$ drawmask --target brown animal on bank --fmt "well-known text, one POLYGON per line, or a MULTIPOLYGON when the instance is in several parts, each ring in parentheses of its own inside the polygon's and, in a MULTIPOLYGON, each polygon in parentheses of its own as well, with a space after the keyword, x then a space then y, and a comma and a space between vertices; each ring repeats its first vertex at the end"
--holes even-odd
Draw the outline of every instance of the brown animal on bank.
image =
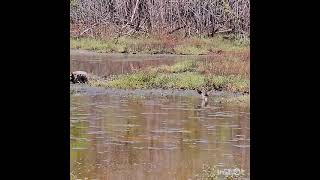
POLYGON ((87 72, 83 71, 75 71, 71 73, 70 74, 70 81, 75 84, 76 83, 87 83, 88 81, 88 76, 87 72))

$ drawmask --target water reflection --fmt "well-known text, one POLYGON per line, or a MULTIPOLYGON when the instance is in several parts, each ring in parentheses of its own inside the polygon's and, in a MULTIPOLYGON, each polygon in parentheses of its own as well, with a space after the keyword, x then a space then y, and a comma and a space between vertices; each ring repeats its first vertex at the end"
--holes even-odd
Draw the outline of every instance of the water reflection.
POLYGON ((71 118, 70 122, 71 128, 71 178, 86 179, 142 179, 195 179, 204 164, 216 166, 222 169, 238 167, 245 170, 245 177, 249 177, 250 130, 249 123, 249 107, 226 106, 218 105, 210 102, 204 106, 198 97, 186 97, 170 96, 166 98, 135 98, 101 95, 93 96, 71 96, 71 118))
POLYGON ((110 54, 106 55, 92 54, 82 54, 77 51, 73 53, 72 52, 70 57, 71 61, 71 71, 82 70, 96 75, 102 77, 112 75, 130 73, 148 67, 155 67, 161 65, 169 65, 174 63, 178 56, 158 55, 153 56, 133 55, 110 54))

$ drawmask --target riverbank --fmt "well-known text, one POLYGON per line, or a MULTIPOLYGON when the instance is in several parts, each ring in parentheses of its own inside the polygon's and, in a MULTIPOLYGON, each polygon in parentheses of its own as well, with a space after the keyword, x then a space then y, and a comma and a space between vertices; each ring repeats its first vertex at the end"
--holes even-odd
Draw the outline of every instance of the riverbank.
POLYGON ((141 54, 166 54, 189 55, 202 55, 217 54, 225 52, 245 52, 249 51, 249 44, 247 43, 243 44, 238 41, 225 39, 221 35, 213 38, 200 38, 196 37, 179 39, 171 37, 138 37, 134 38, 130 37, 125 37, 104 39, 84 38, 70 38, 70 45, 71 49, 88 50, 101 53, 118 53, 141 54))
POLYGON ((195 89, 199 88, 208 87, 212 88, 214 90, 214 94, 219 96, 218 101, 228 103, 243 103, 248 104, 250 95, 249 94, 249 86, 250 82, 249 73, 249 61, 245 59, 229 58, 210 60, 197 60, 193 58, 189 59, 181 60, 170 66, 166 65, 155 67, 150 67, 133 72, 135 73, 115 75, 104 78, 92 75, 90 75, 90 80, 88 84, 84 86, 80 85, 74 85, 71 94, 87 93, 91 94, 102 93, 109 93, 114 95, 120 93, 119 95, 147 95, 164 96, 175 95, 182 96, 184 95, 199 96, 195 89))
POLYGON ((189 91, 196 92, 195 89, 199 88, 208 87, 213 89, 217 92, 227 92, 233 94, 240 94, 245 95, 241 98, 228 98, 229 102, 238 101, 247 101, 249 96, 250 88, 250 54, 249 47, 245 45, 238 45, 234 42, 218 37, 214 38, 192 38, 174 41, 149 38, 150 39, 136 38, 119 38, 116 43, 115 40, 98 40, 86 38, 84 39, 70 39, 72 50, 77 49, 85 54, 93 54, 98 53, 103 56, 106 52, 114 54, 127 54, 133 56, 139 56, 147 53, 146 58, 152 54, 158 54, 153 56, 172 54, 170 56, 182 56, 174 65, 164 65, 139 69, 129 73, 103 77, 99 77, 91 75, 89 83, 89 87, 98 87, 108 89, 120 89, 131 92, 135 91, 152 89, 154 92, 156 88, 162 91, 189 91))

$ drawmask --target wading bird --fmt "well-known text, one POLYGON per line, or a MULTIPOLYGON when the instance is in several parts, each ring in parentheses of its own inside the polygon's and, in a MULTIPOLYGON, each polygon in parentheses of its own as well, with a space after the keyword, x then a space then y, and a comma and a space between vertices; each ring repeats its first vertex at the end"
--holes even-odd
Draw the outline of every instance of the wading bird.
POLYGON ((202 101, 201 103, 201 107, 207 107, 208 103, 208 96, 211 95, 212 91, 211 92, 212 88, 203 88, 201 89, 196 89, 197 91, 201 96, 202 101))

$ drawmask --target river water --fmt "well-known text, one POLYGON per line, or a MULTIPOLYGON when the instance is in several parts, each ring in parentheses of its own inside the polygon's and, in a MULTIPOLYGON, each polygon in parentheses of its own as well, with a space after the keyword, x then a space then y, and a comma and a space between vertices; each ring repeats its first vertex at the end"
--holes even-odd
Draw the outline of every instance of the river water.
MULTIPOLYGON (((207 176, 211 173, 204 167, 211 167, 211 171, 220 179, 224 179, 230 175, 244 179, 249 179, 250 175, 250 107, 236 104, 222 104, 210 101, 206 107, 201 106, 201 101, 198 96, 178 96, 174 95, 160 96, 123 96, 110 93, 102 94, 89 94, 71 95, 70 129, 71 179, 146 180, 181 180, 198 179, 207 176)), ((134 68, 143 68, 149 66, 157 66, 161 64, 169 64, 176 60, 175 56, 147 57, 130 57, 118 55, 115 61, 114 55, 104 56, 76 53, 71 55, 71 69, 84 70, 100 76, 129 72, 134 68)))

